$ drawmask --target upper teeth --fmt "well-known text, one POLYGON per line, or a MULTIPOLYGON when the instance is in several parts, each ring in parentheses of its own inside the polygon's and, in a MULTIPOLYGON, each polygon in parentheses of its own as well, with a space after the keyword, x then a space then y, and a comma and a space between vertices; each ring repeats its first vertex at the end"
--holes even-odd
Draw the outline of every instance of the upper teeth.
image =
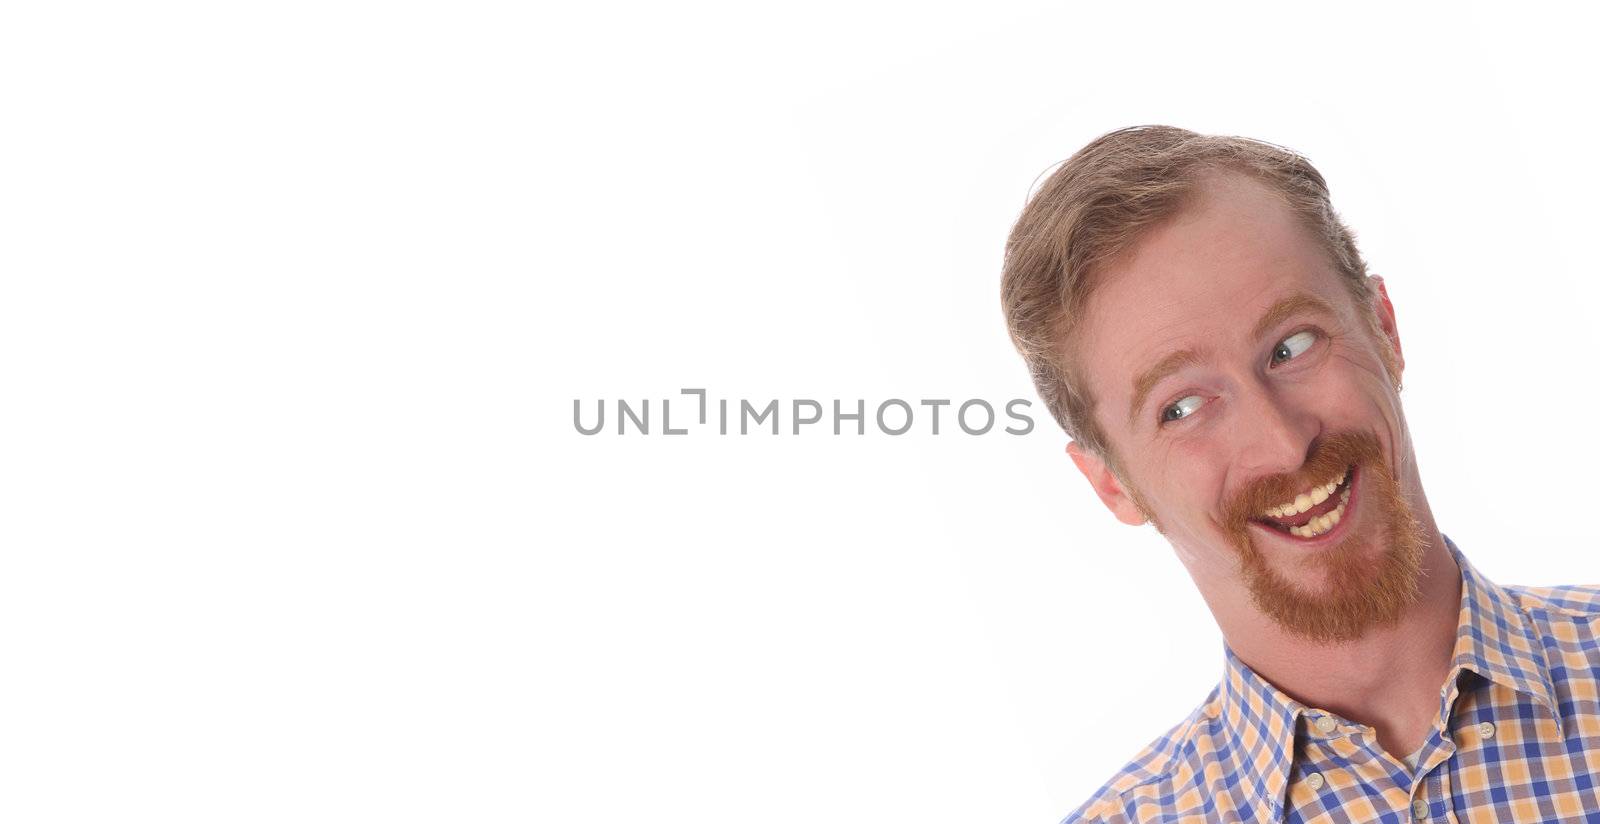
POLYGON ((1337 478, 1300 494, 1292 501, 1267 509, 1264 514, 1270 517, 1279 518, 1285 518, 1304 512, 1312 507, 1325 501, 1344 480, 1348 470, 1341 472, 1337 478))

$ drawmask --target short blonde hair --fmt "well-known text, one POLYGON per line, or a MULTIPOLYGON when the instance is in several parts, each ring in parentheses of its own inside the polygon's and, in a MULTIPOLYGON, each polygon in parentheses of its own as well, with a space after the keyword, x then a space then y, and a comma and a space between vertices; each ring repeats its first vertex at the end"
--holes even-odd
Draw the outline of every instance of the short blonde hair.
MULTIPOLYGON (((1176 127, 1154 125, 1125 128, 1103 135, 1081 149, 1050 175, 1028 202, 1013 227, 1006 246, 1002 278, 1002 307, 1013 343, 1026 360, 1035 385, 1048 410, 1070 437, 1116 466, 1115 458, 1093 416, 1094 400, 1074 373, 1067 342, 1092 290, 1094 269, 1132 247, 1144 232, 1181 210, 1205 174, 1222 169, 1248 174, 1279 193, 1326 250, 1359 307, 1371 306, 1373 291, 1353 234, 1332 209, 1325 178, 1303 156, 1277 145, 1241 137, 1203 135, 1176 127)), ((1368 310, 1374 330, 1377 316, 1368 310)))

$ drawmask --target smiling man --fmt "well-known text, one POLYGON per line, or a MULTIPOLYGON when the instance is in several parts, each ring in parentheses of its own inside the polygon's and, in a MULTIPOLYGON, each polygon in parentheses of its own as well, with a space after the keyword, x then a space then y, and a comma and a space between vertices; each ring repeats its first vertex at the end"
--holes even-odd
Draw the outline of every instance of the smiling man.
POLYGON ((1020 216, 1008 241, 1002 291, 1008 326, 1047 406, 1073 440, 1066 451, 1108 509, 1126 524, 1152 523, 1187 569, 1225 636, 1222 682, 1192 714, 1146 748, 1067 821, 1518 822, 1600 819, 1600 588, 1507 588, 1485 579, 1438 529, 1427 501, 1399 396, 1404 361, 1395 312, 1381 279, 1368 275, 1352 234, 1334 213, 1323 177, 1303 158, 1271 143, 1141 126, 1097 138, 1051 175, 1020 216))

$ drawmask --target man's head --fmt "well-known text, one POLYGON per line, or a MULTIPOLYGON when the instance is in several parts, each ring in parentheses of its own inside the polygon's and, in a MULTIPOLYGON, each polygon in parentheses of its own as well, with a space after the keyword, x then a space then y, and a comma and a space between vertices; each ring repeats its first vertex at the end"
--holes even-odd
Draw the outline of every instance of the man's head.
POLYGON ((1002 299, 1011 331, 1047 405, 1075 442, 1068 450, 1108 507, 1125 523, 1152 520, 1177 550, 1208 598, 1247 591, 1257 609, 1290 631, 1321 641, 1354 638, 1370 625, 1392 619, 1414 596, 1423 546, 1407 498, 1420 494, 1397 392, 1403 366, 1392 308, 1380 282, 1368 276, 1351 234, 1332 211, 1323 177, 1299 155, 1258 141, 1203 136, 1168 126, 1116 131, 1089 144, 1049 178, 1018 220, 1007 247, 1002 299))

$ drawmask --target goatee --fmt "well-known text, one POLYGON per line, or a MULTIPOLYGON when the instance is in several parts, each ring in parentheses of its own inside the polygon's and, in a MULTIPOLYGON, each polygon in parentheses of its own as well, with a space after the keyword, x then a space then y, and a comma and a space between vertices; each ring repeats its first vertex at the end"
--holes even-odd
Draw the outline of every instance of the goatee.
POLYGON ((1341 432, 1322 439, 1300 472, 1262 478, 1238 493, 1223 514, 1240 557, 1240 569, 1257 608, 1291 633, 1321 644, 1358 639, 1372 628, 1392 623, 1418 598, 1426 538, 1375 436, 1362 432, 1341 432), (1357 467, 1349 513, 1361 520, 1339 543, 1290 560, 1324 582, 1318 590, 1307 590, 1274 570, 1252 537, 1250 522, 1271 507, 1352 467, 1357 467))

